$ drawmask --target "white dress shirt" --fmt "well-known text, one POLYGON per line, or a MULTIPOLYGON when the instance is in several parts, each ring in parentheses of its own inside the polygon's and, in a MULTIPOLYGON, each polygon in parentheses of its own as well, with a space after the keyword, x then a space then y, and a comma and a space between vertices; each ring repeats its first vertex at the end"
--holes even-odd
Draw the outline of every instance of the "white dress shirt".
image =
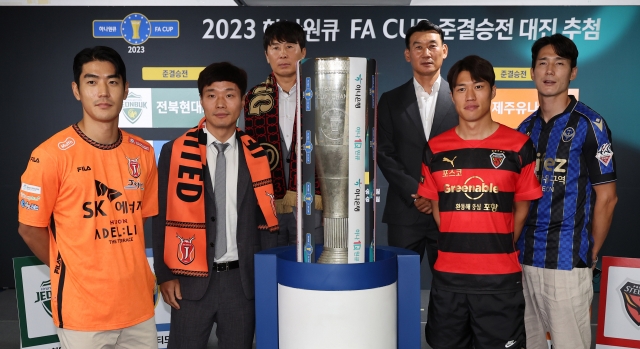
POLYGON ((227 250, 225 254, 214 262, 225 262, 238 260, 237 237, 236 239, 238 214, 237 213, 237 196, 238 168, 239 155, 238 157, 239 146, 237 142, 235 133, 225 142, 219 142, 205 127, 204 131, 207 135, 207 139, 206 156, 213 189, 215 190, 215 177, 216 159, 218 152, 213 143, 216 142, 229 144, 224 153, 226 160, 226 232, 227 250))
POLYGON ((428 94, 415 78, 413 79, 414 87, 417 99, 421 117, 426 139, 429 140, 429 136, 432 128, 436 105, 436 103, 441 83, 441 76, 438 77, 432 88, 431 94, 428 94))
POLYGON ((296 84, 294 84, 288 93, 282 90, 282 88, 278 84, 279 108, 279 125, 288 151, 291 147, 297 102, 296 91, 296 84))

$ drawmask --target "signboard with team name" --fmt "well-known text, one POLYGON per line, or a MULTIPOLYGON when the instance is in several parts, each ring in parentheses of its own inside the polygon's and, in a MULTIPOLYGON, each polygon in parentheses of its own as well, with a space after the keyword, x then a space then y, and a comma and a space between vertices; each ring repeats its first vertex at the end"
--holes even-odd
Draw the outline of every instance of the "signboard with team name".
POLYGON ((607 349, 640 348, 640 259, 633 258, 603 257, 600 292, 599 313, 596 340, 596 349, 607 349))
MULTIPOLYGON (((36 349, 57 349, 61 347, 52 318, 51 300, 52 294, 49 268, 36 257, 19 257, 13 259, 19 322, 21 348, 36 349)), ((167 348, 169 334, 170 308, 163 300, 157 284, 154 292, 155 318, 157 330, 158 348, 167 348)), ((151 254, 151 249, 147 249, 147 259, 153 272, 153 258, 151 254)))

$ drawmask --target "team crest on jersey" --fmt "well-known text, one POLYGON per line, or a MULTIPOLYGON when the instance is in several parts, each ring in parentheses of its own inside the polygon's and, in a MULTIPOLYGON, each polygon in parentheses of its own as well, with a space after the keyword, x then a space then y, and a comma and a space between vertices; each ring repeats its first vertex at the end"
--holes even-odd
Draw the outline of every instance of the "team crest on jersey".
POLYGON ((611 148, 611 143, 605 143, 599 148, 597 152, 596 157, 603 165, 608 166, 613 156, 613 152, 611 148))
POLYGON ((620 290, 624 301, 624 307, 629 317, 636 325, 640 327, 640 284, 636 284, 631 282, 627 282, 620 290))
POLYGON ((193 262, 195 258, 195 245, 191 242, 195 239, 195 235, 188 239, 183 238, 178 234, 175 236, 181 241, 178 245, 177 258, 182 264, 187 265, 193 262))
POLYGON ((131 158, 126 157, 128 161, 128 169, 129 173, 133 178, 137 178, 140 177, 141 173, 141 166, 139 162, 139 157, 134 159, 129 159, 131 158))
POLYGON ((574 128, 570 127, 569 127, 565 129, 564 130, 562 134, 562 141, 564 142, 568 142, 570 141, 574 138, 575 134, 576 133, 574 128))
POLYGON ((454 162, 456 160, 457 156, 454 156, 453 159, 450 159, 446 157, 443 157, 443 162, 449 162, 452 166, 453 169, 455 167, 454 162))
POLYGON ((499 168, 503 163, 506 157, 504 153, 495 153, 495 152, 490 155, 491 162, 494 168, 499 168))

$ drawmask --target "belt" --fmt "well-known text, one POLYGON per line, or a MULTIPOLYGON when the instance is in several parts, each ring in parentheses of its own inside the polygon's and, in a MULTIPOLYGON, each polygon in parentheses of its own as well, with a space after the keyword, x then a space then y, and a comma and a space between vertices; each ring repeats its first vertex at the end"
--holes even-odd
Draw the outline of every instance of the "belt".
POLYGON ((227 271, 238 268, 239 266, 239 262, 240 261, 236 260, 235 261, 223 262, 218 263, 214 262, 213 265, 213 269, 218 272, 222 272, 227 271))

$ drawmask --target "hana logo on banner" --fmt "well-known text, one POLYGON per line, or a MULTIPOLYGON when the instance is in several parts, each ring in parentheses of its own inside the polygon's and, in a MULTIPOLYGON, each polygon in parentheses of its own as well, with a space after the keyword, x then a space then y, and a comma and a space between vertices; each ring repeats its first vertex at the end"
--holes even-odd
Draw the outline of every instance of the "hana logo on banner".
POLYGON ((122 109, 120 113, 119 123, 118 127, 129 128, 152 128, 152 103, 151 88, 130 88, 126 100, 124 100, 122 109))
MULTIPOLYGON (((150 20, 144 15, 140 13, 134 13, 127 15, 123 20, 93 20, 93 38, 121 38, 131 45, 141 45, 146 42, 149 38, 179 38, 179 21, 175 20, 150 20)), ((145 53, 141 50, 136 53, 145 53)))

